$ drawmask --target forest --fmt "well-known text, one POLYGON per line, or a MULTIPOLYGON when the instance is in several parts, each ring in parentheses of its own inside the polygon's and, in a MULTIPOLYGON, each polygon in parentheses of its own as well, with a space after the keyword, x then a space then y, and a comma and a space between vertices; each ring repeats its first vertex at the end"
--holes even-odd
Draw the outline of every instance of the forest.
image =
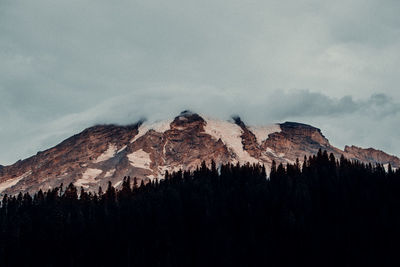
POLYGON ((400 266, 400 172, 389 167, 386 171, 381 164, 371 165, 336 157, 320 150, 318 154, 292 164, 283 165, 274 163, 268 176, 263 165, 238 165, 229 164, 218 166, 213 162, 201 165, 195 171, 181 171, 165 174, 165 179, 154 180, 146 184, 137 182, 136 178, 125 177, 121 189, 116 189, 111 185, 93 194, 71 184, 31 195, 3 196, 0 209, 0 266, 215 266, 400 266))

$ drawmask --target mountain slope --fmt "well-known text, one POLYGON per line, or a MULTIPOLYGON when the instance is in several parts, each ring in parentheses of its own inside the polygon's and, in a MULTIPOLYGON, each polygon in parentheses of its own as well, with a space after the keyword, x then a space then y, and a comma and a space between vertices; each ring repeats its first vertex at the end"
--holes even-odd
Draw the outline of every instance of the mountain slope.
POLYGON ((14 194, 20 192, 34 192, 40 189, 47 190, 58 186, 62 183, 66 185, 72 182, 77 186, 96 192, 99 186, 105 187, 109 180, 116 187, 120 186, 123 177, 128 175, 146 181, 156 178, 162 178, 165 172, 182 169, 194 169, 204 161, 208 163, 213 159, 219 164, 231 162, 244 164, 248 162, 265 164, 268 170, 273 160, 279 163, 293 162, 298 158, 316 154, 320 148, 339 157, 343 155, 348 158, 368 163, 390 164, 396 168, 400 167, 400 159, 377 150, 346 146, 344 151, 332 146, 319 129, 308 125, 292 122, 257 127, 247 126, 238 116, 229 121, 210 119, 188 111, 184 111, 174 119, 154 123, 142 122, 127 126, 107 125, 100 125, 89 128, 54 147, 11 165, 0 168, 0 194, 14 194))

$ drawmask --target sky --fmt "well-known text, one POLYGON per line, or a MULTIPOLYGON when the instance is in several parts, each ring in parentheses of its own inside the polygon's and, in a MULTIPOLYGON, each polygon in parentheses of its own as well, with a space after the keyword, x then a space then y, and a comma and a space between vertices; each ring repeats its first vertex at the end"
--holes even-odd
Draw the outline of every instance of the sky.
POLYGON ((46 149, 94 124, 108 123, 131 124, 144 117, 153 120, 174 116, 186 108, 209 116, 228 119, 233 114, 239 115, 247 124, 265 124, 274 122, 295 121, 311 124, 320 129, 333 145, 343 149, 344 145, 372 147, 400 156, 399 122, 400 116, 400 0, 343 0, 334 1, 300 0, 295 1, 273 0, 204 0, 200 1, 116 0, 42 0, 28 1, 0 0, 0 164, 7 165, 46 149))

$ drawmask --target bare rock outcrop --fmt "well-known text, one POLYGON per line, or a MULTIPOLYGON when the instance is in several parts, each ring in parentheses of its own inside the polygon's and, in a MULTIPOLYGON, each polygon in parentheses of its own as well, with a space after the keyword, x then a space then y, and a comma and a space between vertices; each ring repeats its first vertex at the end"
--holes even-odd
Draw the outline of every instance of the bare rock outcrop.
POLYGON ((257 163, 264 164, 268 170, 273 160, 279 163, 292 163, 297 159, 316 154, 320 148, 339 157, 343 155, 348 158, 366 163, 390 164, 395 168, 400 168, 400 159, 378 150, 346 146, 344 151, 332 146, 319 129, 309 125, 292 122, 260 126, 249 126, 238 117, 233 117, 232 121, 210 119, 189 111, 185 111, 170 120, 152 122, 140 121, 130 126, 100 125, 89 128, 67 139, 58 145, 24 160, 21 160, 10 166, 0 166, 0 194, 15 194, 19 192, 35 192, 40 189, 47 190, 71 183, 90 191, 97 191, 100 186, 104 188, 110 180, 115 187, 120 186, 124 176, 130 176, 146 182, 157 178, 162 179, 166 171, 175 171, 181 169, 192 170, 205 161, 209 164, 213 160, 218 164, 229 163, 257 163))
POLYGON ((374 148, 368 148, 366 149, 355 146, 345 146, 344 154, 347 158, 361 161, 362 162, 375 164, 377 163, 385 165, 385 164, 389 164, 393 167, 398 168, 400 167, 400 160, 398 157, 390 155, 380 150, 372 149, 374 148))

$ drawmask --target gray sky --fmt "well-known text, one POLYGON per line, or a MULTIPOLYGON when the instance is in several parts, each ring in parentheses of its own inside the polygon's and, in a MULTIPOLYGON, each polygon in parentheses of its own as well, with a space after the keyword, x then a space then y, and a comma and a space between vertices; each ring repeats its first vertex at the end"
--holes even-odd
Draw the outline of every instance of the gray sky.
POLYGON ((144 116, 154 119, 175 115, 185 108, 217 117, 226 118, 236 113, 249 123, 282 122, 288 120, 309 123, 320 128, 333 144, 342 148, 346 143, 381 149, 400 156, 399 122, 400 118, 400 0, 295 1, 237 0, 170 1, 42 0, 28 1, 0 0, 0 124, 0 164, 6 165, 45 149, 95 123, 131 123, 144 116))

